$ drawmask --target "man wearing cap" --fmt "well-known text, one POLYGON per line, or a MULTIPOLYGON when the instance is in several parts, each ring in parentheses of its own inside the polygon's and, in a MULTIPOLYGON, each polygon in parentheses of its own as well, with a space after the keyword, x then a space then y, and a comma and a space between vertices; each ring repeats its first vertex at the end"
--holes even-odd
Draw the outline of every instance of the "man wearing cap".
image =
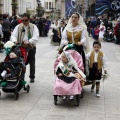
POLYGON ((36 46, 36 42, 38 41, 39 37, 39 32, 36 26, 37 25, 35 25, 31 23, 30 22, 30 18, 29 14, 25 13, 22 16, 22 23, 16 26, 13 32, 12 33, 11 37, 11 41, 15 43, 19 43, 25 46, 29 46, 28 57, 28 61, 27 61, 30 65, 30 82, 32 83, 34 82, 35 74, 35 62, 36 46))

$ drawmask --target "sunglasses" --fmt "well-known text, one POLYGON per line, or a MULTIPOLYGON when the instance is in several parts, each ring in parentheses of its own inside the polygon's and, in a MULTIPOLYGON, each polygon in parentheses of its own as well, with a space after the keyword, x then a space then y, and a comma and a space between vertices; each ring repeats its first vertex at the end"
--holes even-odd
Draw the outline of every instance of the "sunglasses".
POLYGON ((22 20, 22 22, 27 22, 29 20, 22 20))

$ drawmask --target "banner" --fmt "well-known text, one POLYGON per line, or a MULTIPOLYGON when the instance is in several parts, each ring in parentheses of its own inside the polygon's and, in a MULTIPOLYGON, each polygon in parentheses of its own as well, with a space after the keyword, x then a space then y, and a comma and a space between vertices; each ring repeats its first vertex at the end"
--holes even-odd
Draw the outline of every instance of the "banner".
POLYGON ((77 11, 76 8, 76 0, 65 0, 65 15, 67 16, 71 16, 72 14, 73 13, 77 11))
POLYGON ((101 15, 108 12, 110 10, 116 12, 120 12, 120 0, 96 0, 96 7, 95 12, 96 10, 96 15, 101 15))

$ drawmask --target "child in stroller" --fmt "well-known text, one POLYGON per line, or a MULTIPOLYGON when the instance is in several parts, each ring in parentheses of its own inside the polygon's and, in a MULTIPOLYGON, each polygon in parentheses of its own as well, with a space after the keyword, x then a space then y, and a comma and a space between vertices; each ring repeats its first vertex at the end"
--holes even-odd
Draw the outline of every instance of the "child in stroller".
POLYGON ((81 94, 82 88, 82 82, 83 84, 86 78, 86 76, 84 74, 79 68, 83 68, 81 69, 84 70, 83 67, 83 62, 80 60, 82 60, 78 52, 74 50, 67 50, 69 51, 64 51, 57 59, 54 66, 55 70, 55 72, 57 76, 54 86, 54 101, 56 106, 57 102, 57 95, 59 96, 63 96, 63 100, 64 100, 68 97, 65 96, 70 96, 69 99, 72 100, 74 99, 74 96, 76 96, 76 102, 78 106, 79 104, 79 95, 81 94), (73 59, 76 58, 76 61, 73 59), (72 56, 73 54, 74 58, 72 56))
POLYGON ((26 81, 24 81, 25 67, 24 63, 23 62, 21 57, 19 56, 21 56, 19 47, 14 46, 13 45, 12 50, 8 56, 6 57, 6 61, 1 63, 0 71, 1 75, 0 73, 1 82, 0 86, 2 87, 6 87, 7 86, 7 82, 6 79, 10 78, 14 78, 19 76, 21 69, 21 65, 23 70, 24 69, 21 74, 21 82, 22 84, 26 84, 26 81))
MULTIPOLYGON (((25 82, 24 78, 26 70, 25 63, 26 62, 25 59, 27 57, 23 55, 27 55, 27 54, 24 49, 20 45, 19 47, 14 45, 15 44, 9 41, 5 44, 5 48, 7 49, 6 53, 7 55, 4 61, 0 63, 0 80, 1 78, 0 84, 0 88, 1 88, 3 92, 10 93, 14 93, 15 97, 15 100, 17 100, 19 96, 19 92, 22 88, 28 93, 30 89, 30 86, 28 85, 24 85, 26 84, 26 80, 25 82), (21 53, 24 52, 25 52, 25 54, 21 53)), ((1 91, 0 94, 1 96, 1 91)))

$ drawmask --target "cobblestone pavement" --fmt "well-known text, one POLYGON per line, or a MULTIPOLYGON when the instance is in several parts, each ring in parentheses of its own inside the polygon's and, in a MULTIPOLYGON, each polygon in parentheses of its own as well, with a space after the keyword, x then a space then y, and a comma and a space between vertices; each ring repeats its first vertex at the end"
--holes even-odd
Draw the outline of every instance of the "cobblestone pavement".
MULTIPOLYGON (((84 89, 85 93, 84 94, 84 98, 82 99, 79 107, 75 107, 74 102, 64 102, 61 100, 58 101, 58 105, 56 106, 54 105, 53 96, 54 75, 53 70, 54 60, 55 62, 57 51, 57 47, 49 44, 50 42, 49 37, 45 38, 45 37, 39 39, 39 41, 37 45, 36 64, 36 74, 35 83, 30 83, 29 80, 29 66, 27 66, 26 78, 27 84, 30 84, 30 91, 31 92, 27 93, 21 89, 18 101, 14 100, 14 94, 10 94, 2 92, 0 100, 0 120, 120 120, 120 46, 113 43, 104 42, 102 43, 103 49, 107 57, 108 67, 108 72, 110 75, 109 79, 104 82, 101 82, 101 86, 100 91, 101 95, 100 99, 95 97, 95 92, 91 93, 90 90, 90 86, 85 86, 84 89)), ((0 57, 1 61, 4 58, 4 54, 0 52, 0 57)), ((92 39, 90 43, 92 47, 92 42, 94 40, 92 39)))

